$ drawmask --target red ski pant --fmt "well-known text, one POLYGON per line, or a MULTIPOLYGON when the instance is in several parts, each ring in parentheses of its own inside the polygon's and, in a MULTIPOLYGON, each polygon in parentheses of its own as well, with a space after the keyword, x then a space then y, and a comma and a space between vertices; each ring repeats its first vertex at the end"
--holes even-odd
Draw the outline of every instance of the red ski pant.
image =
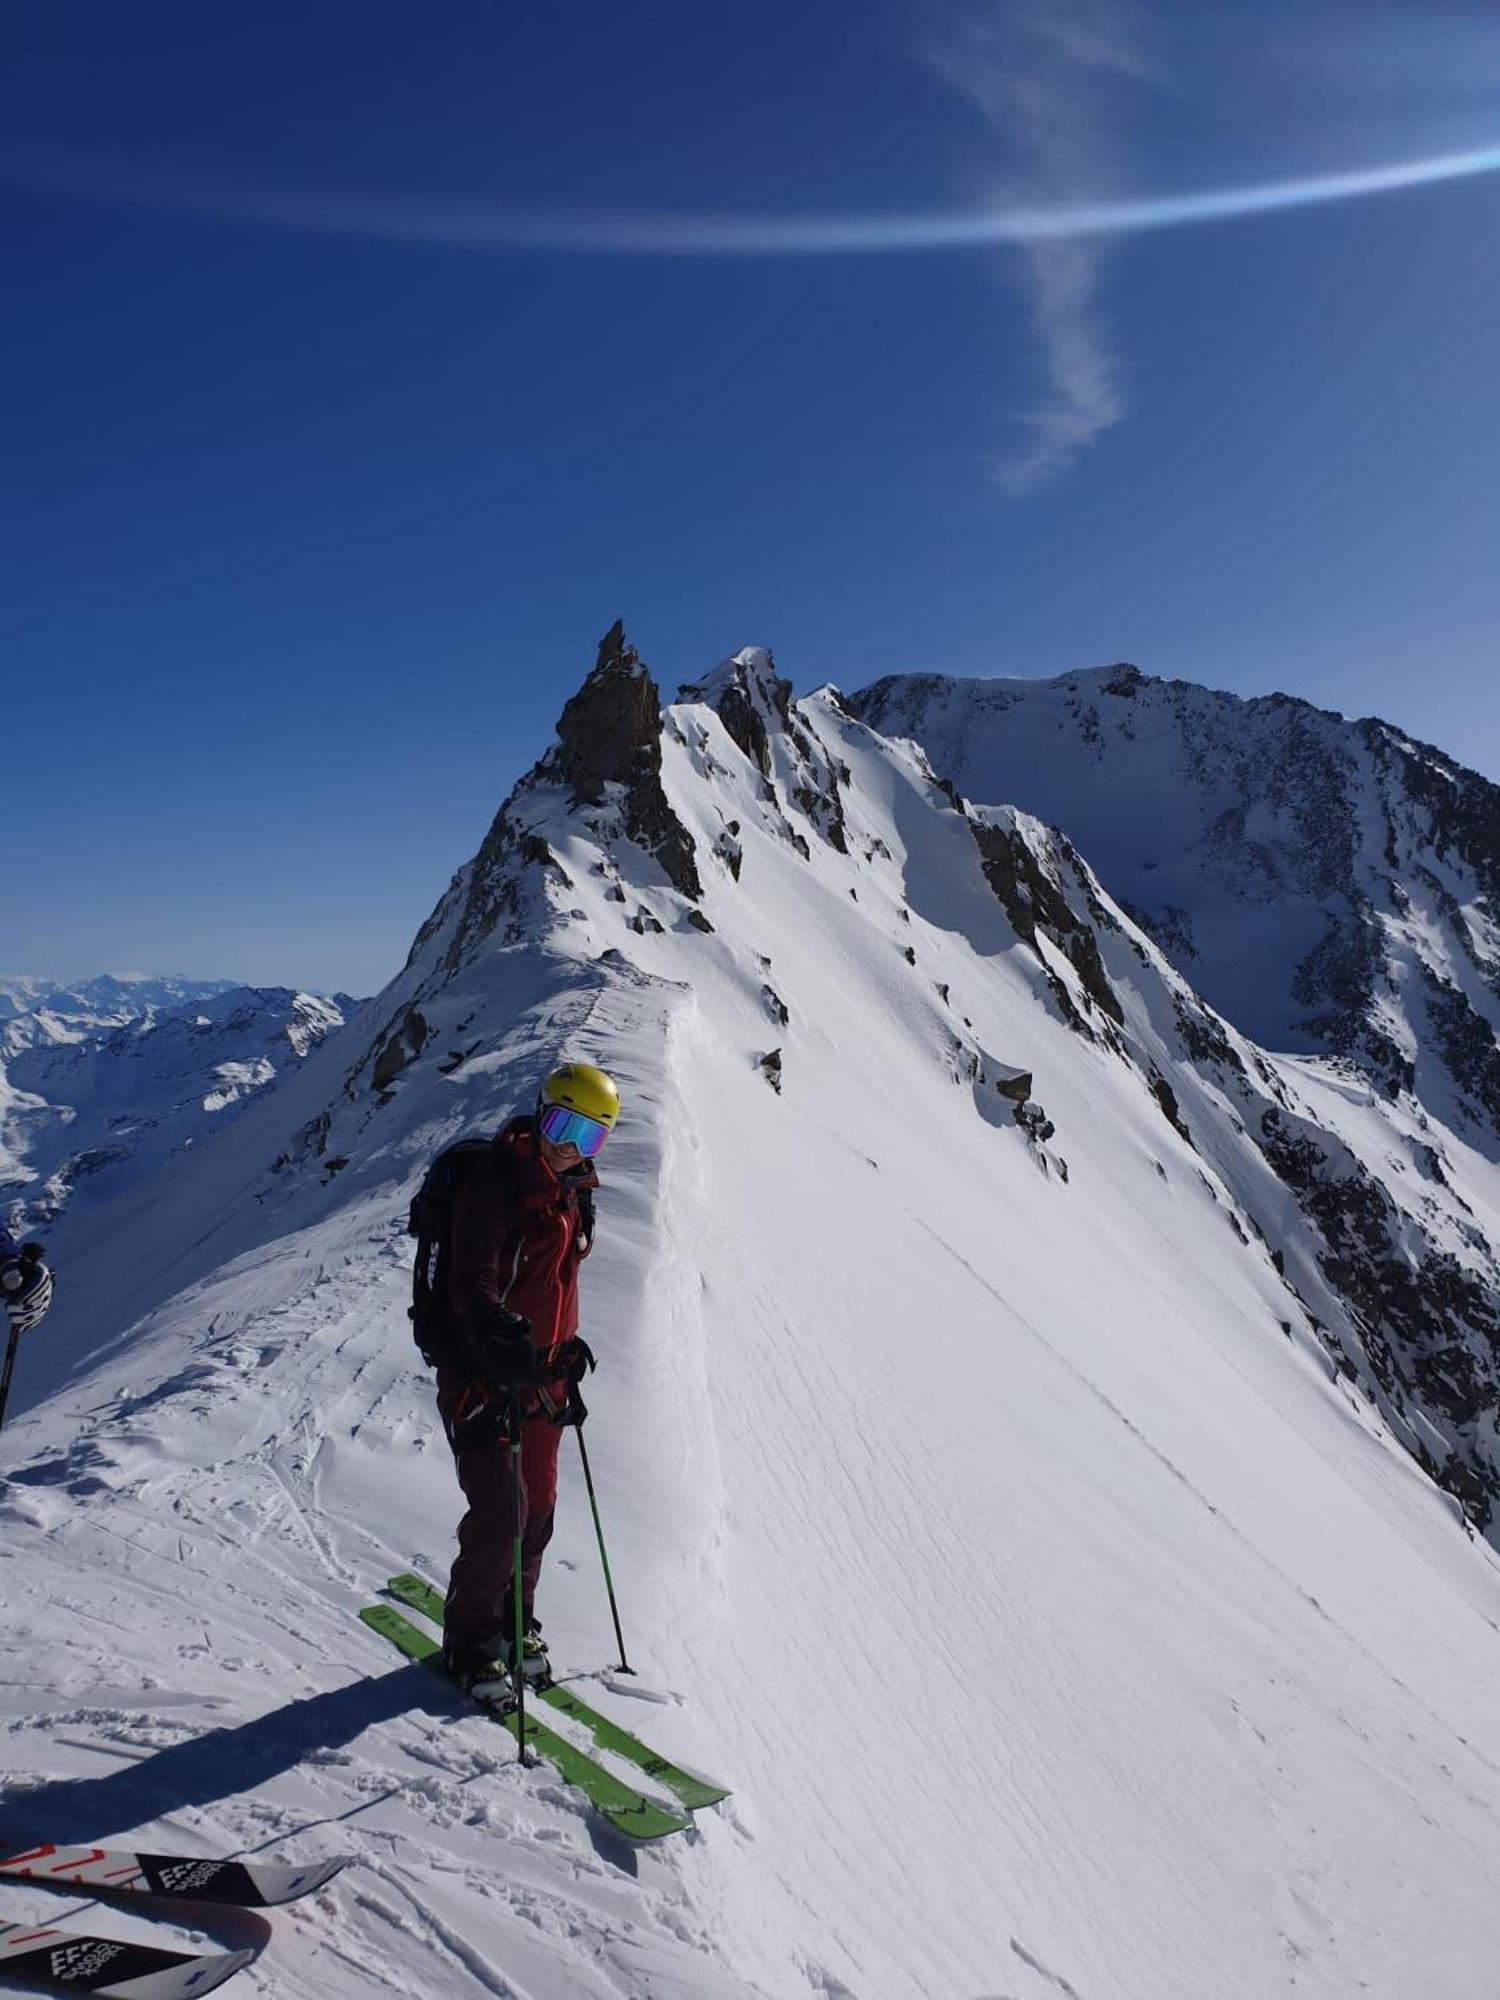
POLYGON ((458 1555, 451 1569, 444 1619, 445 1640, 456 1650, 482 1650, 514 1635, 511 1589, 515 1569, 516 1502, 519 1497, 523 1614, 530 1617, 543 1557, 554 1527, 561 1430, 542 1416, 523 1422, 518 1468, 514 1465, 510 1441, 496 1437, 488 1424, 448 1429, 459 1480, 468 1506, 458 1528, 458 1555))

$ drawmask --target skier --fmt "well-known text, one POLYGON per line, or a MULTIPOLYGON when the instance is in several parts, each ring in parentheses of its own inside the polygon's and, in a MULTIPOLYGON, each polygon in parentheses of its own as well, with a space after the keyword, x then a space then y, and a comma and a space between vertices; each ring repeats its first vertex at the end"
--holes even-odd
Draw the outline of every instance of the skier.
POLYGON ((585 1420, 577 1385, 595 1357, 578 1334, 578 1267, 593 1245, 594 1161, 618 1118, 619 1096, 612 1079, 591 1064, 563 1063, 542 1084, 534 1114, 510 1119, 453 1199, 450 1303, 457 1338, 437 1369, 438 1405, 466 1501, 445 1604, 444 1657, 448 1670, 475 1694, 503 1693, 517 1664, 526 1678, 545 1678, 550 1669, 533 1606, 543 1555, 553 1532, 561 1428, 585 1420), (515 1608, 512 1591, 519 1534, 524 1638, 520 1663, 514 1660, 515 1608))

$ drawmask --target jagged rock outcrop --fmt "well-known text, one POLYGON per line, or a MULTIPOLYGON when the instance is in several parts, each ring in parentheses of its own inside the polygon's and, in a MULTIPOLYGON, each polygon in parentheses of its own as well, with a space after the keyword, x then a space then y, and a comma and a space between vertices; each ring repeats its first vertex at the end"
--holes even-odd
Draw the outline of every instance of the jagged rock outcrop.
POLYGON ((777 674, 770 649, 747 648, 696 682, 684 684, 678 691, 678 701, 706 703, 716 709, 730 736, 767 781, 773 776, 771 741, 774 730, 790 730, 792 683, 777 674))
POLYGON ((371 1080, 373 1089, 380 1092, 386 1091, 403 1070, 420 1055, 429 1038, 430 1030, 420 1010, 415 1007, 407 1007, 376 1044, 371 1080))
POLYGON ((656 683, 617 621, 600 643, 595 669, 564 708, 558 724, 558 745, 545 764, 569 786, 576 802, 594 805, 604 804, 610 786, 620 787, 625 835, 654 855, 678 892, 695 900, 702 895, 692 838, 670 807, 661 783, 661 704, 656 683))
POLYGON ((657 685, 617 622, 600 642, 595 667, 560 713, 556 743, 517 786, 498 811, 480 848, 417 934, 407 961, 408 971, 426 962, 438 938, 443 938, 443 974, 452 976, 479 952, 516 944, 546 920, 546 887, 570 888, 568 873, 535 822, 537 804, 550 785, 562 788, 569 806, 594 809, 598 831, 610 826, 653 856, 677 892, 696 902, 702 893, 693 840, 671 808, 661 784, 661 707, 657 685))
MULTIPOLYGON (((547 933, 576 885, 561 850, 577 828, 611 849, 617 841, 630 842, 653 859, 676 894, 695 904, 702 896, 692 836, 672 809, 662 784, 662 712, 657 685, 617 621, 600 643, 594 668, 560 712, 556 742, 506 797, 473 860, 454 877, 446 893, 417 934, 396 991, 396 1008, 346 1077, 346 1095, 355 1102, 373 1095, 378 1104, 413 1066, 423 1060, 457 1071, 475 1053, 444 994, 489 956, 523 947, 547 933)), ((612 862, 598 858, 593 870, 610 878, 604 893, 612 903, 634 905, 626 925, 638 936, 665 931, 663 916, 638 894, 630 898, 612 862)), ((697 909, 676 915, 690 929, 711 934, 712 922, 697 909)))
MULTIPOLYGON (((1076 1030, 1091 1037, 1096 1032, 1084 1015, 1094 1009, 1118 1027, 1124 1016, 1103 966, 1094 929, 1074 912, 1053 877, 1043 868, 1033 843, 1009 814, 984 815, 976 812, 966 814, 978 849, 983 873, 1006 910, 1016 934, 1035 952, 1063 1015, 1076 1030), (1038 941, 1039 929, 1064 953, 1078 974, 1082 993, 1083 1011, 1041 951, 1038 941)), ((1087 877, 1070 845, 1059 836, 1053 836, 1059 862, 1072 869, 1081 887, 1087 877)))
POLYGON ((766 803, 782 810, 784 836, 806 856, 806 841, 784 809, 792 806, 838 853, 848 852, 841 788, 849 783, 849 773, 799 720, 791 698, 791 683, 778 675, 770 649, 749 646, 722 663, 709 674, 680 688, 678 701, 704 703, 717 711, 729 735, 761 774, 766 803))

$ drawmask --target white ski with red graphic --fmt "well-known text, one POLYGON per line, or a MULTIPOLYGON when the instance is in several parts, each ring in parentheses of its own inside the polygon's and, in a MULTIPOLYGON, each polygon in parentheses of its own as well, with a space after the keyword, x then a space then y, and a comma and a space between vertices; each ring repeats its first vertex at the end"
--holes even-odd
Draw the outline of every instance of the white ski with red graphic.
POLYGON ((49 1884, 250 1907, 268 1907, 292 1901, 321 1888, 347 1865, 348 1856, 301 1866, 79 1846, 42 1845, 0 1856, 0 1876, 49 1884))

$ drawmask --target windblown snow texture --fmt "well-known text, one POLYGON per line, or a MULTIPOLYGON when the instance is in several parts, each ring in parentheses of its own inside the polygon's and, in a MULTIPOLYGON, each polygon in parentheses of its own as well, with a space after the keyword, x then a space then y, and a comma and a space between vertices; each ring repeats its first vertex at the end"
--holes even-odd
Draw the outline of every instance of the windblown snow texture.
MULTIPOLYGON (((74 1221, 71 1288, 23 1359, 0 1506, 11 1650, 1 1819, 33 1838, 358 1859, 321 1898, 280 1915, 258 1972, 292 2000, 404 1991, 549 2000, 830 2000, 1122 2000, 1491 1994, 1500 1793, 1496 1559, 1460 1512, 1484 1513, 1494 1428, 1446 1389, 1485 1377, 1496 1184, 1484 1148, 1342 1062, 1268 1054, 1202 1001, 1060 835, 1010 806, 965 807, 914 746, 875 731, 829 689, 795 703, 767 653, 747 649, 667 707, 617 627, 548 756, 517 785, 379 1000, 215 1138, 74 1221), (354 1612, 396 1568, 442 1573, 460 1502, 407 1325, 405 1202, 435 1149, 526 1104, 559 1050, 608 1066, 626 1106, 606 1153, 583 1328, 600 1355, 588 1435, 636 1679, 588 1688, 669 1755, 723 1776, 734 1795, 672 1843, 633 1855, 548 1770, 518 1771, 508 1738, 362 1629, 354 1612), (1447 1332, 1424 1348, 1436 1279, 1449 1286, 1447 1332)), ((576 1467, 539 1602, 555 1661, 603 1670, 614 1643, 576 1467)), ((55 1910, 17 1886, 17 1916, 55 1910)))

